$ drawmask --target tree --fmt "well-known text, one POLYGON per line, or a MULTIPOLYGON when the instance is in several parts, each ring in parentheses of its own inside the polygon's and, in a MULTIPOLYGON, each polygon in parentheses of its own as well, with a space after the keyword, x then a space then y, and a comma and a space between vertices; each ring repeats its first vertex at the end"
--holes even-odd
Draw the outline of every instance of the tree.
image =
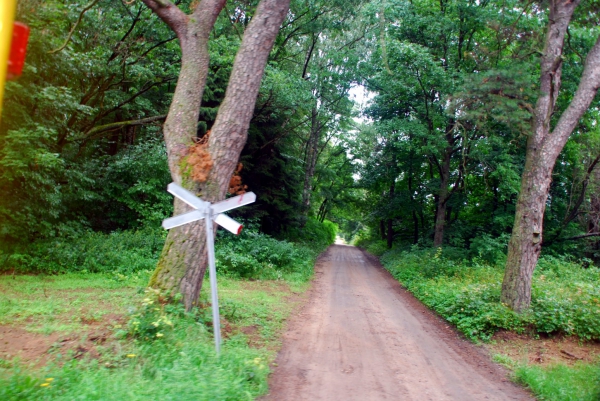
POLYGON ((528 138, 525 164, 522 176, 520 192, 517 202, 514 225, 510 241, 502 290, 501 300, 516 311, 522 311, 530 306, 532 275, 541 252, 543 218, 555 163, 567 140, 590 105, 597 93, 600 86, 600 37, 588 53, 578 87, 571 101, 551 130, 553 117, 561 85, 564 40, 573 14, 580 1, 551 0, 545 43, 540 62, 541 72, 539 94, 535 108, 532 131, 528 138))
POLYGON ((61 1, 19 0, 17 18, 31 27, 27 58, 22 76, 18 80, 7 82, 0 135, 0 224, 0 248, 12 251, 38 240, 79 234, 88 229, 107 231, 139 227, 138 223, 148 221, 139 211, 152 208, 157 211, 154 222, 171 213, 171 197, 163 191, 170 178, 162 154, 162 144, 154 140, 170 100, 170 86, 177 76, 179 56, 174 34, 144 5, 138 2, 128 5, 122 2, 78 0, 61 1), (136 174, 114 175, 125 151, 130 155, 124 158, 131 162, 133 153, 138 157, 136 174), (155 144, 150 152, 129 152, 128 148, 150 142, 155 144), (81 12, 93 3, 102 12, 81 12), (110 175, 112 179, 108 188, 103 179, 110 175), (111 189, 127 187, 117 195, 111 189), (161 193, 170 198, 166 204, 161 193), (130 208, 131 204, 137 204, 138 210, 130 208), (141 160, 150 162, 142 167, 141 160), (153 160, 150 154, 160 156, 153 160), (128 197, 131 203, 123 202, 128 197))
MULTIPOLYGON (((254 108, 266 62, 280 27, 289 9, 289 0, 264 0, 260 2, 247 28, 236 57, 224 99, 221 105, 207 142, 195 144, 191 141, 196 135, 201 100, 209 66, 208 47, 209 35, 218 16, 225 4, 225 0, 201 0, 189 16, 169 0, 142 0, 177 34, 182 50, 181 70, 173 98, 164 127, 164 136, 168 154, 169 166, 173 180, 189 189, 200 193, 205 200, 212 202, 224 199, 247 136, 247 132, 254 108)), ((183 302, 188 311, 196 304, 207 265, 205 237, 202 221, 176 228, 170 231, 156 269, 149 284, 172 294, 179 292, 183 295, 183 302)), ((175 214, 187 211, 186 204, 175 200, 175 214)))

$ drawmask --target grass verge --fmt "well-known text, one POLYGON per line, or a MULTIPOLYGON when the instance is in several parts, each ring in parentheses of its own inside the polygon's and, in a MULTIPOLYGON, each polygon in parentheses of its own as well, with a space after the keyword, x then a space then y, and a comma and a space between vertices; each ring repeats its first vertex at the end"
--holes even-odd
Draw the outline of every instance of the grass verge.
MULTIPOLYGON (((468 338, 475 341, 489 341, 500 330, 522 333, 534 338, 553 336, 575 336, 581 341, 599 342, 600 338, 600 269, 592 266, 586 267, 565 259, 546 257, 541 258, 533 278, 531 308, 519 315, 500 302, 500 293, 503 274, 503 266, 491 264, 477 258, 470 261, 463 258, 463 253, 440 249, 414 249, 410 251, 393 250, 385 253, 380 258, 385 268, 421 301, 451 323, 468 338)), ((542 400, 598 400, 600 392, 600 365, 596 362, 571 365, 559 364, 539 365, 524 363, 506 363, 510 358, 504 355, 499 361, 514 369, 514 379, 531 389, 542 400)))
MULTIPOLYGON (((255 233, 251 239, 221 240, 221 246, 250 256, 242 260, 219 258, 216 267, 220 267, 219 288, 224 343, 219 357, 214 350, 208 279, 203 289, 200 307, 186 314, 180 305, 167 304, 159 292, 145 288, 150 272, 146 270, 119 268, 110 273, 110 265, 127 259, 127 255, 114 254, 109 264, 101 263, 103 258, 94 257, 94 269, 78 266, 68 273, 56 275, 0 275, 0 338, 18 333, 23 342, 5 341, 13 350, 0 345, 0 400, 182 400, 250 400, 266 392, 270 364, 274 359, 285 320, 307 287, 318 252, 317 248, 280 241, 255 233), (31 351, 14 353, 15 349, 31 351), (262 254, 271 255, 267 261, 262 254)), ((42 271, 55 271, 51 262, 42 271)), ((142 249, 134 252, 145 252, 150 259, 152 253, 142 249)), ((111 253, 110 248, 104 247, 103 252, 111 253)), ((28 260, 42 260, 37 256, 28 260)))
POLYGON ((539 400, 558 401, 596 401, 600 399, 600 365, 577 362, 571 366, 560 364, 554 364, 546 366, 537 366, 518 362, 502 354, 498 354, 493 357, 496 362, 501 363, 512 371, 513 379, 529 388, 539 400))
MULTIPOLYGON (((3 325, 22 327, 34 332, 59 333, 76 341, 68 348, 59 337, 51 337, 54 343, 46 345, 51 359, 40 367, 35 355, 26 361, 17 356, 0 360, 0 400, 55 400, 59 399, 110 400, 186 399, 209 400, 238 400, 253 399, 267 390, 268 365, 274 358, 279 345, 279 334, 294 304, 288 300, 293 292, 290 284, 280 281, 243 281, 225 277, 219 279, 224 342, 221 355, 215 355, 212 333, 210 308, 195 310, 191 313, 184 313, 179 306, 164 305, 137 285, 145 282, 144 277, 119 281, 105 275, 89 274, 67 274, 50 278, 42 276, 3 276, 0 282, 4 289, 8 281, 17 283, 9 292, 2 292, 2 305, 11 305, 0 309, 3 325), (92 342, 88 341, 99 327, 109 332, 92 342), (122 313, 122 319, 104 321, 103 316, 114 316, 122 313), (93 321, 79 318, 84 308, 86 316, 95 316, 93 321)), ((301 291, 304 286, 296 283, 293 290, 301 291)), ((39 334, 36 340, 47 338, 39 334)), ((37 357, 47 357, 45 352, 37 357)))

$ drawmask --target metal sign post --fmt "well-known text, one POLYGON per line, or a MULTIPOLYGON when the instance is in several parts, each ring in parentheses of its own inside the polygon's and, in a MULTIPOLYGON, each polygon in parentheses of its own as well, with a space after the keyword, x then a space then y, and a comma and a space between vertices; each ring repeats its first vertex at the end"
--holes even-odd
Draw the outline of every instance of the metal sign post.
POLYGON ((214 335, 217 354, 219 354, 221 341, 220 322, 218 299, 214 245, 213 221, 234 234, 239 235, 243 226, 234 220, 222 213, 230 210, 252 203, 256 200, 256 196, 253 192, 230 198, 214 204, 202 200, 189 191, 172 182, 167 189, 170 193, 195 209, 193 211, 166 219, 162 223, 163 228, 169 229, 202 219, 206 219, 206 234, 209 268, 209 276, 211 288, 211 293, 214 335))

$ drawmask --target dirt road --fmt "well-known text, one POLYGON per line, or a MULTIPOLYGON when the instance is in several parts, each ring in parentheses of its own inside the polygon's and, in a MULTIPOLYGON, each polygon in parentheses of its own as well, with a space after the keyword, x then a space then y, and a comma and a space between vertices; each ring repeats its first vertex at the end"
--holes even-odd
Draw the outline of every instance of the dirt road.
POLYGON ((492 363, 480 349, 462 339, 409 294, 374 260, 357 248, 334 244, 319 260, 316 267, 316 278, 307 303, 298 315, 292 319, 270 381, 271 392, 264 399, 278 401, 305 400, 461 400, 531 400, 530 395, 507 380, 503 369, 492 363))

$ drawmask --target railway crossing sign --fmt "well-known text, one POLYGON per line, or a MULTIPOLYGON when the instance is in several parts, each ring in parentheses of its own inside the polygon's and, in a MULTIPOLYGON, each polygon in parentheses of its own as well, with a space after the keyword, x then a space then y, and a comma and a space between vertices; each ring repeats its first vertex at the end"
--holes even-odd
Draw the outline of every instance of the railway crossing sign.
POLYGON ((212 204, 199 198, 191 192, 174 183, 170 183, 167 188, 167 191, 193 208, 194 210, 180 215, 165 219, 162 224, 163 228, 169 229, 199 220, 206 219, 206 236, 209 266, 209 274, 211 289, 213 324, 216 352, 220 353, 221 336, 216 275, 216 270, 214 248, 214 240, 213 225, 208 222, 213 221, 234 234, 239 235, 243 226, 223 213, 230 210, 252 203, 256 200, 256 195, 252 192, 234 197, 212 204))

